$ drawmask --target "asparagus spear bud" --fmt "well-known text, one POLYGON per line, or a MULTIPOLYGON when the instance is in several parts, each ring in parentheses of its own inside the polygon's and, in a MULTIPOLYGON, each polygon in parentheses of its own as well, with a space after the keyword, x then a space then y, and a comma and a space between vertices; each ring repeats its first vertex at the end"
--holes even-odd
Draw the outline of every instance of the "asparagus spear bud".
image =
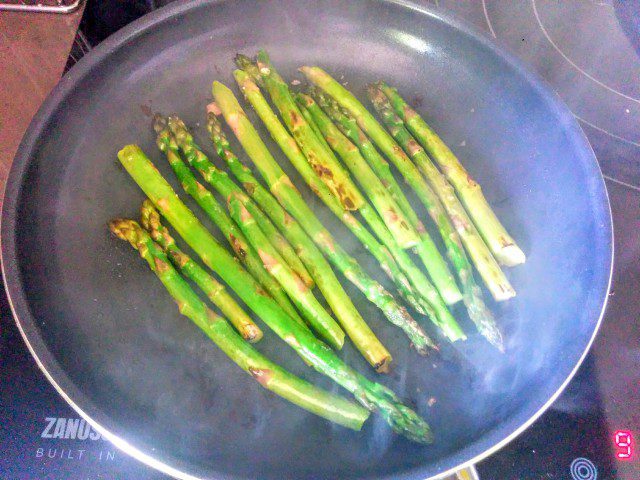
POLYGON ((385 82, 380 82, 379 87, 388 98, 398 116, 402 119, 418 141, 438 164, 442 172, 455 189, 485 241, 497 260, 502 264, 508 266, 514 266, 525 262, 526 256, 500 222, 482 193, 481 187, 472 177, 449 148, 436 133, 415 110, 410 107, 398 93, 396 89, 389 87, 385 82))
POLYGON ((166 157, 184 190, 195 199, 198 204, 212 221, 220 228, 236 255, 246 266, 249 271, 290 316, 304 326, 304 321, 300 318, 283 289, 264 267, 260 258, 257 253, 249 243, 240 230, 228 216, 225 210, 208 190, 196 180, 193 174, 181 158, 176 141, 167 128, 164 119, 157 114, 154 118, 154 127, 157 132, 157 145, 166 157))
MULTIPOLYGON (((307 109, 327 140, 341 157, 363 186, 374 189, 370 195, 372 199, 375 192, 384 192, 394 212, 400 212, 399 208, 379 179, 362 157, 357 147, 350 142, 339 130, 311 97, 300 95, 300 100, 303 108, 307 109)), ((362 214, 390 250, 400 266, 409 277, 412 284, 427 302, 443 303, 438 294, 421 271, 415 266, 406 253, 400 251, 397 244, 385 228, 381 225, 378 217, 361 208, 362 214)), ((428 256, 425 265, 440 294, 449 303, 454 303, 460 300, 462 296, 448 267, 431 238, 426 233, 423 247, 428 248, 428 256)), ((438 311, 443 313, 447 320, 444 324, 449 325, 448 332, 454 339, 464 338, 464 334, 448 312, 445 305, 438 305, 438 311)), ((414 238, 418 241, 418 235, 402 213, 402 222, 410 228, 414 238)))
POLYGON ((260 51, 257 58, 257 64, 265 85, 284 122, 315 172, 339 200, 345 210, 356 210, 363 204, 363 197, 332 153, 330 149, 326 149, 322 142, 304 118, 297 106, 289 90, 288 86, 273 67, 266 52, 260 51))
MULTIPOLYGON (((247 206, 270 243, 274 246, 287 263, 305 283, 308 287, 313 288, 314 284, 312 279, 294 249, 263 212, 252 202, 247 206)), ((206 164, 211 165, 206 156, 196 143, 182 120, 173 114, 168 119, 168 126, 175 137, 177 145, 181 148, 190 164, 193 165, 206 164)), ((217 182, 212 182, 215 189, 215 184, 222 183, 227 187, 239 192, 242 191, 225 175, 215 175, 217 182)), ((221 192, 224 197, 228 196, 221 192)))
POLYGON ((220 283, 196 262, 180 249, 166 227, 161 223, 160 216, 150 200, 144 200, 141 209, 141 223, 153 239, 163 250, 174 266, 178 269, 188 278, 193 281, 222 312, 245 340, 254 343, 262 339, 263 333, 226 290, 224 286, 220 283))
POLYGON ((336 423, 358 431, 370 415, 367 410, 341 397, 325 391, 293 375, 269 360, 248 344, 231 328, 224 318, 217 315, 205 305, 185 281, 171 265, 163 251, 135 221, 118 219, 110 222, 110 230, 120 238, 130 243, 147 263, 177 303, 182 314, 189 318, 233 361, 263 387, 308 411, 336 423))
MULTIPOLYGON (((445 178, 439 173, 422 148, 413 138, 403 124, 401 119, 395 114, 386 98, 378 88, 369 88, 369 96, 393 136, 413 159, 420 165, 427 179, 438 193, 458 233, 465 239, 463 232, 470 231, 474 234, 472 239, 482 242, 463 208, 445 178)), ((468 289, 473 298, 469 299, 468 305, 470 316, 481 334, 501 350, 503 350, 502 335, 493 317, 482 301, 478 289, 470 285, 468 289)), ((499 267, 484 244, 480 243, 485 253, 484 261, 480 264, 483 268, 491 267, 490 272, 479 270, 482 275, 492 274, 492 282, 488 285, 497 287, 492 292, 497 301, 514 296, 515 292, 499 267)), ((472 256, 474 251, 470 249, 472 256)))
POLYGON ((240 227, 245 235, 256 250, 266 268, 278 281, 303 313, 314 330, 331 345, 338 349, 342 347, 344 340, 344 333, 313 295, 310 290, 285 262, 275 249, 269 243, 266 237, 257 225, 255 220, 241 202, 237 194, 231 194, 228 199, 228 207, 232 217, 240 227))
POLYGON ((364 321, 346 293, 318 248, 305 232, 299 223, 288 214, 268 190, 262 186, 247 167, 243 165, 233 152, 217 118, 213 112, 209 112, 207 127, 218 154, 226 163, 231 171, 249 194, 285 234, 296 250, 335 314, 343 328, 366 359, 373 365, 384 363, 391 356, 364 321))
POLYGON ((404 330, 420 353, 426 353, 428 348, 434 345, 432 341, 403 307, 397 303, 391 294, 386 291, 384 287, 367 275, 354 258, 348 255, 325 228, 306 203, 289 178, 271 155, 230 89, 218 82, 214 82, 212 89, 213 95, 225 119, 245 150, 269 185, 272 192, 280 202, 303 227, 334 265, 374 303, 382 310, 389 321, 404 330))
POLYGON ((370 381, 349 367, 325 344, 314 337, 312 333, 291 319, 282 309, 240 265, 215 239, 178 197, 171 187, 137 145, 127 145, 118 154, 118 158, 128 173, 165 218, 207 265, 218 274, 243 301, 271 327, 273 331, 319 372, 327 376, 353 394, 358 401, 371 411, 378 411, 395 431, 421 443, 430 443, 433 438, 428 424, 414 412, 400 402, 393 392, 381 385, 370 381))
MULTIPOLYGON (((234 59, 236 64, 240 70, 245 72, 256 85, 260 87, 264 87, 264 83, 258 67, 255 61, 245 55, 237 53, 234 59)), ((235 71, 233 75, 236 75, 235 71)))
MULTIPOLYGON (((319 178, 310 166, 301 150, 282 124, 261 93, 259 88, 249 77, 247 73, 241 70, 235 70, 234 75, 245 96, 258 114, 274 139, 311 189, 349 229, 370 253, 376 258, 382 269, 394 282, 402 295, 418 312, 425 314, 425 311, 418 301, 409 282, 399 269, 389 251, 381 245, 369 231, 349 212, 344 210, 340 203, 327 187, 319 178)), ((267 183, 277 181, 277 178, 267 179, 267 183)))
MULTIPOLYGON (((491 313, 484 302, 481 290, 477 285, 474 279, 471 265, 465 253, 459 236, 450 221, 440 202, 432 191, 434 202, 428 209, 429 214, 436 225, 447 250, 447 254, 453 265, 463 292, 463 299, 470 316, 476 324, 490 324, 494 321, 491 313)), ((357 123, 351 114, 339 106, 335 100, 315 88, 314 92, 321 106, 325 107, 335 121, 345 134, 358 145, 365 158, 388 187, 418 232, 424 231, 424 227, 409 204, 401 188, 395 179, 386 160, 382 157, 363 131, 358 127, 357 123)), ((492 334, 490 341, 499 348, 503 350, 501 337, 492 334)), ((489 333, 494 330, 490 328, 485 330, 489 333)), ((420 255, 420 245, 417 251, 420 255)))

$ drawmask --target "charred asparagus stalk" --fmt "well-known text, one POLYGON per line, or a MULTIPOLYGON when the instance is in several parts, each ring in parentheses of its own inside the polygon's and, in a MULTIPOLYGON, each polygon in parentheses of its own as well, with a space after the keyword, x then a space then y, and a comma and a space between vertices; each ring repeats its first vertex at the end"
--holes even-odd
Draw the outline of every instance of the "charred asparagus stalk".
POLYGON ((233 194, 228 197, 228 206, 231 216, 240 227, 262 260, 265 267, 283 287, 289 296, 304 315, 311 327, 328 343, 339 350, 344 342, 344 333, 333 319, 320 304, 310 290, 287 264, 275 249, 268 241, 266 237, 257 224, 254 218, 244 206, 237 194, 233 194))
POLYGON ((367 275, 354 258, 348 255, 325 228, 306 203, 289 178, 271 155, 230 89, 218 82, 214 82, 212 92, 217 104, 226 120, 243 147, 258 169, 278 200, 301 225, 319 247, 342 273, 364 293, 370 301, 380 308, 391 323, 403 329, 415 345, 417 351, 424 353, 435 344, 404 308, 396 302, 392 295, 387 292, 384 287, 367 275))
MULTIPOLYGON (((360 184, 398 243, 403 248, 410 248, 416 245, 418 240, 417 234, 397 206, 389 193, 382 185, 373 172, 362 159, 359 153, 345 137, 341 135, 333 125, 322 113, 313 99, 307 95, 299 93, 294 97, 304 118, 321 139, 325 141, 326 147, 331 152, 335 151, 342 159, 344 163, 360 184)), ((326 170, 331 174, 333 166, 325 166, 326 170)))
POLYGON ((244 302, 270 326, 272 330, 318 371, 329 377, 352 393, 358 401, 371 411, 378 411, 396 432, 400 433, 417 442, 428 443, 433 440, 429 425, 413 411, 401 403, 394 393, 382 385, 370 381, 346 365, 334 352, 307 330, 292 320, 270 296, 264 294, 262 288, 213 237, 179 198, 138 146, 128 144, 118 154, 118 158, 129 174, 172 226, 211 269, 216 272, 244 302))
POLYGON ((526 256, 503 226, 484 197, 480 186, 472 177, 449 148, 436 133, 423 119, 417 112, 410 107, 398 93, 396 89, 389 87, 385 82, 380 82, 379 87, 390 101, 396 113, 402 120, 418 141, 438 164, 442 172, 455 189, 485 241, 497 260, 502 264, 508 266, 514 266, 525 262, 526 256))
MULTIPOLYGON (((453 223, 457 228, 458 232, 471 230, 474 234, 472 238, 481 241, 464 209, 453 192, 451 187, 443 176, 439 173, 422 148, 405 128, 401 119, 395 114, 386 98, 379 89, 372 87, 369 91, 370 98, 392 135, 411 157, 421 167, 427 179, 438 194, 453 223)), ((470 316, 481 334, 500 349, 503 349, 502 335, 493 317, 481 301, 478 289, 473 290, 469 285, 470 293, 476 293, 468 304, 470 316)), ((480 264, 484 267, 492 267, 489 271, 484 271, 485 275, 493 275, 491 285, 496 285, 501 288, 491 292, 498 301, 516 295, 510 284, 484 244, 481 245, 485 248, 487 257, 480 264)))
MULTIPOLYGON (((287 237, 296 250, 345 331, 365 358, 373 365, 384 364, 390 357, 389 353, 364 321, 346 293, 318 248, 305 232, 297 221, 288 214, 268 190, 256 179, 248 168, 243 165, 233 152, 217 118, 213 112, 209 112, 207 127, 218 154, 250 195, 287 237)), ((194 165, 205 175, 214 167, 208 162, 203 162, 194 165)))
POLYGON ((222 312, 245 340, 253 343, 262 339, 263 333, 226 290, 224 286, 220 283, 203 268, 180 249, 166 227, 161 223, 159 214, 150 200, 144 200, 141 209, 141 222, 152 238, 163 250, 174 266, 180 270, 186 277, 193 281, 222 312))
MULTIPOLYGON (((430 198, 434 198, 432 206, 428 210, 430 215, 437 227, 447 250, 448 256, 454 267, 463 292, 463 299, 470 316, 476 324, 490 324, 494 321, 491 313, 484 302, 482 294, 474 279, 471 265, 465 253, 459 236, 453 227, 443 207, 435 193, 431 192, 430 198)), ((340 107, 335 100, 321 92, 316 92, 320 103, 337 123, 342 130, 353 142, 357 143, 363 155, 381 179, 385 180, 387 186, 418 231, 424 230, 424 227, 411 207, 402 190, 395 179, 386 160, 382 157, 363 131, 358 127, 357 123, 351 114, 340 107)), ((501 336, 491 335, 490 341, 502 350, 501 336)), ((488 334, 492 332, 493 328, 485 329, 488 334)))
POLYGON ((295 141, 289 134, 269 105, 255 82, 250 78, 247 72, 257 73, 257 68, 248 57, 237 55, 236 62, 248 70, 235 70, 234 76, 245 96, 258 114, 272 136, 311 189, 349 229, 369 252, 376 258, 382 269, 394 282, 403 298, 419 312, 423 314, 427 313, 419 302, 411 285, 406 277, 401 271, 388 250, 378 242, 372 234, 349 212, 343 209, 340 203, 312 169, 295 141))
POLYGON ((186 282, 172 266, 164 252, 135 221, 118 219, 110 222, 110 230, 120 238, 130 243, 147 263, 177 303, 182 314, 189 318, 233 361, 259 383, 263 387, 306 410, 331 421, 355 430, 359 430, 370 414, 367 410, 341 397, 325 391, 291 374, 265 357, 243 340, 222 317, 216 314, 205 305, 186 282))
POLYGON ((291 303, 284 290, 265 268, 258 254, 249 243, 241 231, 228 216, 225 210, 218 202, 210 191, 197 181, 187 165, 182 161, 176 141, 167 128, 162 118, 156 115, 154 122, 154 127, 157 132, 157 145, 165 155, 180 183, 187 193, 192 196, 209 217, 220 229, 229 243, 236 255, 259 282, 290 316, 302 325, 305 325, 291 303))
POLYGON ((258 67, 273 101, 288 129, 307 159, 312 168, 334 195, 340 202, 344 210, 358 210, 363 203, 364 199, 351 180, 348 174, 332 154, 330 149, 326 149, 321 135, 317 136, 311 125, 304 120, 289 90, 288 86, 271 65, 268 57, 265 52, 261 51, 258 56, 258 67))
MULTIPOLYGON (((248 207, 262 231, 291 268, 304 282, 308 287, 313 288, 313 281, 294 249, 263 212, 255 205, 251 203, 248 207)), ((197 156, 199 148, 194 141, 185 124, 179 117, 173 115, 168 118, 168 126, 173 134, 177 144, 181 148, 190 164, 193 164, 192 159, 197 156)), ((232 182, 224 175, 220 182, 225 183, 230 187, 232 182)))
MULTIPOLYGON (((364 207, 369 206, 365 204, 360 210, 370 225, 388 247, 396 260, 424 301, 428 303, 435 313, 431 319, 442 329, 444 334, 452 341, 466 338, 461 329, 444 304, 437 291, 424 275, 413 263, 407 254, 400 249, 383 225, 378 225, 379 218, 370 214, 364 207)), ((339 130, 311 97, 304 95, 299 95, 301 109, 306 109, 311 115, 311 121, 315 123, 330 145, 341 157, 362 185, 374 189, 370 195, 377 191, 387 192, 380 180, 362 157, 357 147, 350 142, 339 130)), ((458 301, 461 296, 454 279, 449 270, 446 263, 429 236, 429 260, 425 265, 430 275, 443 297, 452 301, 458 301)), ((388 195, 394 212, 401 210, 388 195)), ((417 232, 411 228, 417 240, 417 232)))
MULTIPOLYGON (((330 345, 340 349, 344 342, 344 333, 317 300, 309 288, 291 268, 273 246, 245 206, 240 209, 231 209, 232 217, 242 232, 241 238, 249 243, 264 268, 280 285, 317 333, 321 335, 330 345)), ((215 210, 220 208, 212 194, 197 182, 188 167, 179 159, 174 151, 169 150, 170 161, 182 185, 214 220, 215 210)), ((179 143, 189 148, 182 148, 190 154, 198 148, 182 123, 177 117, 172 117, 173 130, 179 135, 179 143)), ((225 177, 228 188, 220 190, 229 202, 232 198, 243 204, 252 203, 240 188, 236 186, 229 178, 225 177)), ((166 143, 167 129, 162 129, 159 135, 159 143, 169 148, 166 143)))
MULTIPOLYGON (((311 82, 336 100, 340 105, 351 113, 362 128, 395 165, 428 210, 434 205, 434 201, 438 198, 426 182, 415 165, 391 136, 353 95, 328 74, 318 67, 302 67, 301 70, 311 82)), ((502 273, 489 250, 471 222, 453 222, 468 252, 487 286, 497 300, 505 300, 512 297, 515 293, 502 273)), ((444 196, 442 191, 440 198, 447 209, 446 199, 450 200, 451 205, 455 197, 444 196)))

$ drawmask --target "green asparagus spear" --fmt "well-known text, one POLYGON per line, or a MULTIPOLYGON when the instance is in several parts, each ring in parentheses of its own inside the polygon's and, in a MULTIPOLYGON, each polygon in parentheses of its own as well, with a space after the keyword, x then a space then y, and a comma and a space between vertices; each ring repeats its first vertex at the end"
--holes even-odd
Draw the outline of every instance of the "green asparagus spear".
POLYGON ((492 279, 487 284, 495 299, 501 301, 515 296, 515 292, 504 274, 481 238, 447 180, 435 167, 422 147, 418 144, 405 127, 401 119, 396 115, 386 97, 378 88, 371 86, 368 91, 372 102, 395 140, 399 142, 406 153, 418 166, 431 186, 438 196, 452 221, 464 241, 466 236, 461 233, 470 231, 473 235, 465 235, 480 244, 469 252, 473 259, 478 250, 483 257, 481 262, 475 262, 482 277, 492 279))
MULTIPOLYGON (((340 105, 351 113, 361 127, 395 165, 408 183, 416 193, 428 211, 433 207, 438 197, 424 179, 415 165, 391 136, 353 95, 328 74, 318 67, 302 67, 301 70, 310 81, 336 100, 340 105)), ((482 239, 471 223, 457 221, 454 224, 468 252, 490 291, 501 300, 505 300, 513 296, 514 292, 511 286, 500 281, 505 278, 482 239)), ((441 198, 446 209, 445 199, 441 198)), ((455 196, 449 200, 456 200, 455 196)))
POLYGON ((181 313, 192 320, 223 352, 262 386, 306 410, 336 423, 358 431, 370 415, 367 410, 341 397, 322 390, 307 382, 291 374, 265 357, 244 341, 229 325, 223 317, 217 315, 205 305, 186 282, 171 265, 163 251, 135 221, 118 219, 110 222, 110 230, 120 238, 130 243, 147 263, 177 303, 181 313))
POLYGON ((238 195, 232 194, 228 199, 228 206, 231 216, 235 220, 258 253, 268 271, 277 279, 316 332, 333 347, 340 349, 344 342, 344 333, 337 324, 319 303, 310 290, 288 265, 275 249, 269 242, 249 212, 242 204, 238 195))
MULTIPOLYGON (((373 103, 392 135, 405 150, 418 164, 423 166, 423 171, 428 174, 427 179, 437 192, 441 192, 439 196, 456 229, 460 232, 459 224, 464 223, 464 229, 474 229, 464 209, 457 199, 453 190, 446 180, 433 165, 424 151, 404 126, 401 119, 395 114, 385 96, 379 89, 373 87, 368 90, 373 103)), ((493 317, 482 301, 479 290, 470 284, 467 288, 473 296, 467 303, 470 315, 480 333, 501 350, 503 350, 502 335, 493 317)), ((481 265, 491 265, 494 271, 502 274, 502 271, 484 245, 487 257, 481 265)), ((503 295, 504 289, 510 289, 515 295, 507 279, 502 275, 502 277, 494 277, 494 283, 505 286, 498 293, 503 295)), ((474 238, 480 238, 476 231, 474 238)), ((469 280, 462 278, 462 283, 469 280)))
POLYGON ((394 393, 384 386, 370 381, 346 365, 333 351, 310 332, 291 319, 284 311, 240 265, 214 238, 181 201, 170 186, 137 145, 127 145, 118 154, 118 158, 129 174, 172 226, 211 269, 215 271, 245 303, 268 324, 273 331, 319 372, 326 375, 352 393, 358 401, 371 411, 378 411, 396 432, 400 433, 417 442, 428 443, 432 441, 432 434, 427 423, 413 411, 401 403, 394 393))
MULTIPOLYGON (((459 281, 462 287, 464 302, 470 316, 477 325, 485 324, 490 325, 494 322, 492 314, 486 306, 483 299, 481 290, 477 285, 474 279, 471 265, 464 251, 459 235, 455 230, 435 193, 431 194, 435 199, 428 211, 439 231, 446 248, 448 256, 454 266, 459 281)), ((411 207, 402 190, 392 173, 389 165, 361 129, 350 113, 340 108, 336 101, 323 93, 316 92, 320 104, 324 106, 342 130, 353 142, 357 143, 363 155, 395 197, 418 232, 424 231, 424 227, 411 207)), ((490 335, 489 340, 502 350, 501 336, 495 335, 490 335)), ((495 329, 480 327, 481 331, 491 334, 495 329)))
MULTIPOLYGON (((301 109, 306 108, 312 114, 312 119, 330 144, 341 157, 363 186, 367 185, 372 191, 371 197, 377 192, 385 192, 394 212, 400 212, 399 208, 395 203, 379 179, 362 157, 357 147, 350 142, 339 130, 311 97, 301 95, 301 109)), ((438 294, 423 274, 413 263, 407 254, 399 249, 398 245, 380 222, 379 217, 366 210, 367 203, 359 210, 390 251, 413 285, 426 302, 438 304, 437 309, 447 320, 438 323, 445 325, 449 334, 453 336, 452 340, 463 338, 463 333, 440 299, 438 294)), ((447 303, 454 303, 460 300, 462 296, 448 267, 429 236, 429 256, 425 266, 438 290, 447 303)), ((403 221, 411 230, 417 241, 417 233, 402 214, 403 221)))
POLYGON ((271 67, 268 57, 262 50, 258 55, 258 67, 272 96, 273 101, 280 113, 285 124, 300 147, 311 166, 314 170, 340 202, 344 210, 356 210, 362 205, 363 197, 350 179, 348 174, 337 161, 330 151, 323 148, 322 142, 302 116, 289 90, 287 85, 271 67))
MULTIPOLYGON (((342 133, 359 148, 360 152, 380 180, 385 189, 387 189, 398 206, 418 234, 420 241, 416 247, 417 253, 425 266, 430 263, 434 246, 432 240, 423 224, 418 217, 392 173, 388 162, 380 155, 375 147, 364 133, 358 126, 354 118, 346 111, 340 108, 336 101, 317 88, 312 87, 312 96, 335 123, 342 133)), ((449 303, 455 298, 444 298, 449 303)))
POLYGON ((347 167, 366 192, 373 204, 398 243, 403 248, 411 248, 418 243, 417 234, 391 196, 371 169, 362 158, 356 147, 335 127, 331 121, 322 111, 313 99, 307 95, 299 93, 295 97, 304 116, 305 110, 311 115, 310 125, 318 129, 318 134, 327 142, 328 146, 340 156, 347 167))
POLYGON ((366 135, 360 128, 352 115, 346 110, 340 107, 336 100, 326 94, 317 87, 311 87, 310 91, 312 96, 321 107, 334 122, 343 134, 353 143, 357 145, 362 155, 379 178, 383 185, 387 190, 418 233, 425 232, 425 228, 412 207, 402 189, 394 177, 389 164, 378 152, 366 135))
POLYGON ((290 302, 284 290, 265 268, 258 254, 235 224, 228 216, 225 210, 217 201, 211 192, 196 180, 193 174, 180 157, 178 146, 160 116, 155 116, 154 121, 154 127, 157 132, 157 145, 166 156, 175 174, 185 191, 194 198, 207 215, 221 230, 239 259, 245 264, 248 269, 290 316, 304 326, 304 323, 290 302))
POLYGON ((398 93, 396 89, 390 87, 382 81, 379 86, 391 103, 396 113, 405 123, 408 128, 433 159, 438 163, 442 172, 455 189, 485 241, 497 260, 502 264, 508 266, 514 266, 525 262, 525 255, 505 229, 498 219, 483 195, 480 185, 475 181, 444 142, 416 111, 411 108, 398 93))
MULTIPOLYGON (((390 269, 389 276, 395 283, 401 296, 417 311, 424 315, 434 316, 434 309, 418 295, 408 278, 401 272, 400 267, 409 264, 413 266, 407 255, 402 252, 380 217, 371 207, 365 199, 358 211, 385 246, 379 245, 373 236, 371 239, 377 243, 372 249, 374 253, 384 258, 390 255, 388 265, 390 269), (403 264, 402 260, 409 262, 403 264)), ((333 151, 327 142, 311 114, 304 104, 300 104, 300 113, 321 141, 328 155, 333 155, 333 151)), ((362 235, 360 225, 356 224, 351 229, 359 239, 363 237, 362 243, 367 247, 372 243, 369 239, 370 233, 362 235)))
POLYGON ((427 313, 418 301, 410 283, 401 271, 388 250, 378 242, 372 234, 349 212, 344 210, 340 203, 309 165, 304 155, 293 138, 289 134, 264 98, 255 82, 251 80, 246 72, 252 72, 256 74, 257 68, 247 56, 237 55, 236 62, 248 70, 235 70, 234 76, 244 94, 270 132, 272 136, 311 189, 349 229, 370 253, 375 257, 383 271, 393 280, 403 298, 419 312, 423 314, 427 313))
MULTIPOLYGON (((260 228, 267 237, 269 241, 280 254, 291 268, 305 283, 308 287, 313 288, 314 284, 312 279, 294 249, 263 212, 256 205, 252 204, 248 206, 260 228)), ((191 164, 195 149, 199 150, 185 124, 179 117, 173 115, 168 118, 168 125, 176 139, 176 142, 183 151, 191 164)), ((231 181, 227 179, 227 183, 231 181)))
POLYGON ((243 147, 258 169, 269 186, 272 192, 289 213, 296 218, 318 246, 342 273, 364 293, 368 299, 379 307, 391 323, 403 329, 420 353, 426 353, 428 348, 433 346, 433 342, 404 308, 396 302, 392 295, 387 292, 384 287, 367 275, 354 258, 347 254, 313 213, 291 181, 271 155, 230 89, 218 82, 214 82, 212 89, 215 100, 226 120, 243 147))
MULTIPOLYGON (((217 118, 213 112, 209 112, 207 127, 218 154, 225 162, 231 171, 249 194, 270 217, 275 224, 283 231, 296 250, 344 329, 359 350, 372 366, 384 363, 391 357, 389 353, 364 321, 337 279, 323 255, 296 220, 288 214, 268 190, 262 186, 247 167, 243 165, 233 152, 217 118)), ((205 164, 198 167, 205 177, 211 167, 205 164)))
POLYGON ((156 243, 161 246, 167 256, 175 267, 179 269, 184 275, 195 283, 220 310, 246 341, 254 343, 262 339, 263 333, 220 283, 203 268, 180 249, 166 227, 161 223, 159 214, 150 200, 144 200, 141 209, 141 223, 156 243))

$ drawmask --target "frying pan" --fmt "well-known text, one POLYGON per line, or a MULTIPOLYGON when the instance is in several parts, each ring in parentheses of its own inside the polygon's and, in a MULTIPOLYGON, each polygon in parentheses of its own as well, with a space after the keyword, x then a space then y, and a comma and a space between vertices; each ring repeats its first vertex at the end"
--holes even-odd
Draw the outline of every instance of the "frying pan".
MULTIPOLYGON (((283 1, 177 2, 129 25, 95 49, 65 76, 34 118, 16 156, 7 186, 2 219, 2 261, 7 290, 18 325, 39 366, 67 401, 115 444, 153 467, 182 478, 246 479, 255 478, 425 479, 440 475, 494 452, 522 431, 558 396, 586 354, 601 320, 612 273, 612 227, 605 186, 591 148, 568 110, 542 81, 476 31, 445 13, 402 2, 283 1), (285 78, 295 78, 298 65, 317 64, 344 80, 362 100, 366 83, 382 78, 397 86, 439 131, 482 185, 497 213, 528 254, 527 264, 507 271, 519 295, 511 301, 491 305, 506 336, 506 354, 500 354, 475 333, 462 308, 453 309, 471 338, 428 358, 418 357, 398 330, 385 323, 376 310, 345 282, 349 295, 396 360, 390 376, 376 375, 349 344, 340 355, 352 366, 391 387, 431 423, 437 439, 433 446, 419 446, 393 434, 375 414, 360 433, 348 431, 315 417, 262 390, 224 357, 195 327, 177 313, 175 305, 130 247, 107 233, 106 222, 115 216, 136 216, 143 195, 116 162, 116 151, 126 143, 139 143, 177 188, 169 167, 156 150, 148 111, 178 112, 192 126, 201 145, 209 146, 202 125, 213 79, 232 85, 233 55, 239 51, 252 54, 264 46, 285 78)), ((309 191, 271 142, 271 149, 323 221, 374 276, 386 283, 379 269, 309 191)), ((338 388, 309 369, 268 330, 257 348, 292 371, 330 390, 338 388)))

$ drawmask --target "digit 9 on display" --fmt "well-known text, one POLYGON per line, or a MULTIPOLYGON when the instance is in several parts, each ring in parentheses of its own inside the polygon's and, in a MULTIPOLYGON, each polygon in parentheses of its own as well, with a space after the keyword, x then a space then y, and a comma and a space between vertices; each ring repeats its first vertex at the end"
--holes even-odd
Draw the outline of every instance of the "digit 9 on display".
POLYGON ((614 438, 616 449, 616 458, 620 460, 631 460, 634 454, 634 444, 633 437, 630 431, 623 430, 619 430, 615 432, 614 438))

